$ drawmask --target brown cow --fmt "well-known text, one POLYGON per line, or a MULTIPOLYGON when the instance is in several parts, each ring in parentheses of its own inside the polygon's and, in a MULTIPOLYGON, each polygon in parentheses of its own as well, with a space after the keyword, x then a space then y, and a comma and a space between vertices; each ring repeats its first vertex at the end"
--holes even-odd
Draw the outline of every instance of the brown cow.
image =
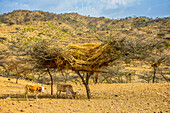
POLYGON ((40 92, 44 93, 44 87, 43 86, 41 87, 37 85, 32 86, 34 85, 28 85, 28 83, 25 87, 25 97, 28 101, 28 95, 27 97, 28 92, 32 93, 36 93, 36 94, 35 98, 36 96, 36 100, 38 100, 38 93, 42 93, 40 92))
POLYGON ((56 95, 58 98, 58 92, 60 96, 61 91, 62 92, 66 92, 66 97, 68 97, 68 94, 72 94, 73 98, 75 98, 76 94, 77 93, 73 91, 73 89, 72 85, 62 84, 57 84, 57 90, 56 95))

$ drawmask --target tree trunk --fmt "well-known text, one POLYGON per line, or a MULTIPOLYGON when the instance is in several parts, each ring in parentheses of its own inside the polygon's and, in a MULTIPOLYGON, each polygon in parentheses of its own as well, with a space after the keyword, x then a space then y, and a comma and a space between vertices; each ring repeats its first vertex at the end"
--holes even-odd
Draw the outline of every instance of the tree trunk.
POLYGON ((91 97, 91 94, 90 89, 88 83, 89 79, 92 74, 94 74, 94 72, 90 72, 90 75, 86 76, 86 81, 84 78, 80 73, 80 72, 73 67, 72 67, 71 63, 70 66, 71 66, 73 71, 74 71, 78 74, 82 81, 85 86, 87 94, 88 99, 92 98, 91 97))
POLYGON ((156 68, 154 68, 154 73, 153 78, 152 82, 153 80, 153 83, 155 83, 156 73, 156 68))
POLYGON ((94 73, 92 71, 91 73, 86 75, 86 81, 84 78, 80 73, 80 72, 75 70, 76 73, 78 74, 82 81, 86 89, 87 97, 89 100, 91 97, 91 92, 88 84, 90 76, 94 73))
POLYGON ((98 80, 98 74, 100 73, 96 72, 95 79, 95 84, 97 84, 98 80))
POLYGON ((168 82, 170 82, 170 80, 165 77, 162 72, 161 70, 161 74, 164 79, 168 82))
POLYGON ((88 74, 87 72, 86 77, 86 84, 84 84, 86 89, 88 99, 92 98, 91 97, 91 94, 90 89, 88 83, 89 85, 89 79, 92 74, 92 72, 91 72, 88 74))
POLYGON ((19 75, 17 73, 16 82, 17 83, 18 83, 19 75))
POLYGON ((9 71, 6 67, 2 65, 4 67, 5 71, 6 73, 7 71, 7 78, 9 78, 9 71))
POLYGON ((50 69, 47 70, 50 76, 51 80, 51 95, 53 95, 53 78, 49 70, 50 69))
POLYGON ((88 83, 84 84, 86 89, 87 94, 87 98, 90 99, 91 98, 91 94, 90 89, 88 84, 86 84, 88 83))
POLYGON ((17 74, 16 79, 16 83, 18 83, 19 75, 19 73, 17 69, 16 70, 17 74))

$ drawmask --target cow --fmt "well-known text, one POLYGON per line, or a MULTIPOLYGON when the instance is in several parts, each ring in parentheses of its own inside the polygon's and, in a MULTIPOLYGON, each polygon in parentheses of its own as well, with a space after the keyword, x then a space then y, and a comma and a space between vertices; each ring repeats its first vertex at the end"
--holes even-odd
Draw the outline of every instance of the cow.
POLYGON ((32 86, 34 85, 28 85, 28 83, 25 87, 25 97, 28 101, 28 95, 27 97, 28 92, 32 93, 36 93, 36 97, 35 95, 36 99, 37 101, 38 99, 38 94, 42 92, 43 94, 44 92, 44 87, 43 86, 41 87, 37 85, 32 86))
POLYGON ((68 97, 68 94, 71 94, 74 99, 76 95, 76 92, 73 91, 73 89, 72 85, 64 84, 57 84, 57 89, 56 96, 58 99, 58 95, 59 96, 61 92, 66 92, 66 97, 68 97))

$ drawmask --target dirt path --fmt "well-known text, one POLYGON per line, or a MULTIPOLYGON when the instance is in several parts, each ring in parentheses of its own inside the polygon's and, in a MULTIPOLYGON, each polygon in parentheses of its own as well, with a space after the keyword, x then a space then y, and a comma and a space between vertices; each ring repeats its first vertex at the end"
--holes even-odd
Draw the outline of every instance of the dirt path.
MULTIPOLYGON (((90 85, 92 96, 91 100, 86 99, 86 94, 84 86, 78 85, 73 86, 75 91, 78 92, 78 99, 65 99, 61 97, 57 99, 53 96, 50 95, 50 86, 44 86, 47 87, 46 93, 39 95, 39 100, 36 102, 31 93, 29 96, 29 101, 26 101, 23 96, 24 92, 24 87, 25 83, 34 84, 34 83, 19 80, 19 84, 15 84, 15 80, 12 79, 9 81, 5 78, 0 77, 0 113, 20 113, 18 112, 30 113, 74 113, 72 112, 79 113, 135 113, 151 113, 156 112, 163 113, 170 112, 170 84, 168 83, 148 84, 144 83, 114 84, 104 84, 90 85)), ((54 87, 54 93, 56 90, 54 87)))

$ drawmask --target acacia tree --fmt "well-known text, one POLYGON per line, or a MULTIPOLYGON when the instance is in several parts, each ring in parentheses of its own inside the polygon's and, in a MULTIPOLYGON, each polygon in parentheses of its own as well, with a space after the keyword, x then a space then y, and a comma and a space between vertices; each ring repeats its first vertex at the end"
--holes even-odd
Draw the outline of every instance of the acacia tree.
MULTIPOLYGON (((117 46, 117 41, 111 41, 107 43, 99 43, 79 44, 68 44, 68 45, 64 47, 61 43, 53 43, 56 41, 43 41, 43 42, 32 45, 28 52, 30 55, 34 64, 35 64, 35 67, 40 69, 43 68, 43 69, 47 67, 48 73, 50 68, 56 69, 59 71, 66 69, 67 70, 71 70, 75 72, 81 79, 86 89, 88 99, 89 98, 91 98, 90 90, 89 85, 89 81, 90 77, 95 73, 93 72, 98 72, 98 71, 101 67, 106 66, 111 62, 119 58, 121 53, 119 48, 117 46), (83 77, 84 73, 86 73, 86 77, 85 78, 83 77)), ((52 79, 52 76, 49 72, 49 74, 52 79)), ((52 83, 51 85, 51 90, 52 88, 52 83)))
MULTIPOLYGON (((96 72, 99 72, 100 68, 108 66, 112 62, 118 59, 126 60, 128 59, 132 59, 145 60, 147 55, 147 57, 150 56, 155 53, 154 52, 155 48, 158 42, 154 40, 148 41, 150 43, 146 43, 146 40, 142 39, 135 39, 120 38, 116 39, 112 39, 108 41, 100 42, 96 43, 74 44, 70 43, 70 44, 56 42, 55 40, 47 41, 43 41, 33 45, 29 47, 28 53, 29 53, 31 59, 37 68, 41 69, 42 68, 47 68, 48 72, 50 68, 59 70, 57 71, 66 70, 71 70, 75 72, 81 79, 86 89, 88 99, 89 98, 91 98, 90 90, 89 85, 89 80, 92 75, 96 72), (84 77, 84 72, 86 75, 85 79, 84 77)), ((52 82, 52 75, 49 72, 52 82)), ((51 90, 52 88, 53 87, 51 83, 51 90)))
MULTIPOLYGON (((154 83, 156 78, 156 74, 157 70, 161 64, 168 65, 170 63, 169 60, 169 48, 170 50, 169 42, 165 40, 161 39, 150 38, 144 37, 139 37, 141 38, 135 37, 131 38, 128 34, 126 38, 118 39, 119 41, 119 45, 121 49, 121 60, 124 61, 126 62, 124 63, 129 63, 133 60, 137 60, 146 63, 144 64, 148 64, 151 68, 153 68, 152 82, 154 83)), ((102 40, 101 38, 97 38, 101 41, 104 42, 106 42, 106 40, 102 40)))
POLYGON ((13 73, 13 75, 16 75, 16 83, 18 83, 18 80, 21 73, 23 73, 28 70, 32 70, 32 67, 31 66, 27 64, 27 65, 22 61, 19 59, 13 56, 7 56, 9 57, 4 57, 4 58, 0 60, 2 64, 1 66, 4 67, 5 70, 7 74, 7 77, 9 77, 10 73, 13 73))

